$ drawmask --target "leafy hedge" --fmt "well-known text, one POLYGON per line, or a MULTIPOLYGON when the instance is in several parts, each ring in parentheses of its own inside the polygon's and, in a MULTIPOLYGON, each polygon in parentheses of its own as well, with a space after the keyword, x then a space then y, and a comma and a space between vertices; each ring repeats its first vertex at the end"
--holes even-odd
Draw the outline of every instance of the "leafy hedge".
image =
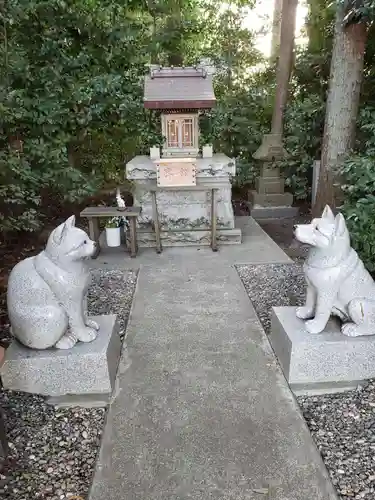
POLYGON ((342 208, 343 212, 347 219, 348 228, 351 234, 352 244, 364 261, 367 268, 374 273, 375 269, 375 260, 374 256, 375 252, 375 108, 369 107, 365 107, 362 111, 359 118, 359 130, 357 148, 357 153, 353 154, 344 164, 340 170, 340 172, 343 183, 341 187, 345 195, 345 200, 342 208))
POLYGON ((137 16, 127 5, 89 0, 70 2, 62 0, 13 0, 6 3, 4 20, 4 42, 0 46, 0 68, 2 76, 0 86, 0 113, 3 121, 0 130, 0 230, 33 230, 41 224, 40 207, 50 203, 58 204, 61 200, 76 201, 92 193, 106 180, 123 179, 123 164, 125 159, 132 156, 148 144, 155 133, 155 120, 147 115, 142 106, 142 79, 149 57, 147 45, 150 39, 149 27, 142 16, 137 16))

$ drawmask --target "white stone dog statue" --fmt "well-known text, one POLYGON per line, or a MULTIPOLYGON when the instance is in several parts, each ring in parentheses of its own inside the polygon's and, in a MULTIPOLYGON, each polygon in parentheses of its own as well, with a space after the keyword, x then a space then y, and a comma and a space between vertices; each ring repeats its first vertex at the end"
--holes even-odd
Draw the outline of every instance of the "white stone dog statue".
POLYGON ((25 346, 36 349, 45 349, 53 347, 61 349, 71 349, 78 341, 85 342, 91 342, 96 338, 99 327, 95 322, 88 319, 86 315, 86 295, 90 282, 90 274, 86 265, 86 260, 94 254, 96 245, 83 230, 75 227, 75 217, 71 216, 67 221, 59 226, 50 234, 45 250, 34 257, 27 258, 16 265, 12 270, 9 277, 7 295, 8 312, 13 335, 25 346))
POLYGON ((316 334, 323 331, 331 315, 338 316, 343 322, 341 330, 344 335, 352 337, 375 334, 375 285, 374 281, 355 251, 350 244, 350 237, 343 215, 339 214, 335 217, 330 207, 326 205, 321 218, 315 219, 309 224, 295 226, 295 236, 298 241, 311 245, 309 253, 304 269, 307 286, 306 302, 304 306, 297 309, 297 317, 306 320, 306 328, 308 332, 316 334))

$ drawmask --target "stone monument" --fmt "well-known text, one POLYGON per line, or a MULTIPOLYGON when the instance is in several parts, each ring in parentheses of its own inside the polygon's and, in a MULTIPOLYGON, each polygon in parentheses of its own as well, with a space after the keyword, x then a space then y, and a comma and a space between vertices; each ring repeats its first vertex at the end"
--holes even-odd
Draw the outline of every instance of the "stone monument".
POLYGON ((311 246, 304 268, 307 285, 305 306, 297 308, 274 308, 272 322, 271 343, 290 384, 296 388, 304 386, 321 390, 350 388, 362 380, 375 377, 375 282, 350 244, 350 238, 344 217, 339 213, 336 217, 327 205, 321 218, 313 219, 311 223, 295 226, 295 236, 301 242, 311 246))
POLYGON ((134 204, 143 208, 139 218, 138 245, 144 247, 155 246, 155 235, 153 229, 153 209, 151 189, 162 185, 161 180, 170 179, 168 190, 160 190, 157 194, 157 200, 162 241, 164 246, 210 245, 210 236, 211 190, 217 187, 216 204, 218 239, 221 244, 241 244, 241 230, 235 227, 231 196, 231 179, 236 173, 235 161, 220 153, 212 154, 212 145, 204 145, 200 154, 199 137, 199 112, 213 107, 216 101, 213 89, 212 78, 203 68, 169 68, 151 67, 150 74, 145 77, 144 104, 146 109, 153 110, 161 114, 161 127, 165 143, 150 148, 150 156, 137 156, 126 165, 126 176, 134 185, 134 204))
POLYGON ((65 222, 52 231, 44 250, 34 257, 27 258, 16 264, 9 277, 7 296, 8 311, 12 332, 15 339, 7 350, 1 370, 2 381, 5 388, 51 396, 110 393, 116 372, 121 348, 121 343, 117 331, 116 316, 88 318, 86 308, 86 296, 90 281, 90 273, 87 266, 87 261, 95 252, 95 244, 83 230, 75 227, 75 219, 73 215, 65 222))
POLYGON ((283 0, 282 5, 280 32, 280 39, 276 77, 276 90, 271 129, 269 134, 264 135, 260 146, 252 157, 260 162, 260 175, 256 183, 256 190, 249 191, 249 200, 251 207, 251 214, 255 219, 292 217, 298 212, 297 208, 292 206, 294 196, 284 190, 285 186, 284 178, 280 174, 280 170, 277 162, 287 158, 287 153, 283 146, 283 130, 284 112, 287 101, 289 82, 292 70, 296 15, 298 0, 283 0))
POLYGON ((274 218, 292 217, 299 211, 294 207, 292 207, 293 199, 293 195, 285 191, 285 180, 280 174, 280 169, 276 163, 286 158, 287 154, 282 143, 282 134, 271 133, 263 136, 262 143, 252 157, 261 163, 260 171, 260 175, 256 180, 256 190, 249 192, 249 197, 251 204, 251 215, 255 218, 274 218))

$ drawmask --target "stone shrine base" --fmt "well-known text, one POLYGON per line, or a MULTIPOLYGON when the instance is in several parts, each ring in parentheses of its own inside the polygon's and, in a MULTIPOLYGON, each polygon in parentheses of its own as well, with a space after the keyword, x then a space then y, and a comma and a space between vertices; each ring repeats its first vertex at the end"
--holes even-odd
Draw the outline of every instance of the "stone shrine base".
POLYGON ((332 318, 323 333, 315 335, 311 334, 305 329, 304 322, 296 317, 296 307, 273 307, 271 333, 269 339, 286 378, 291 388, 296 395, 333 393, 355 389, 359 383, 375 377, 375 336, 358 337, 354 338, 344 336, 341 332, 338 320, 332 318))
POLYGON ((251 202, 249 202, 248 205, 251 215, 255 220, 268 219, 281 219, 290 218, 294 217, 298 215, 299 211, 298 207, 290 206, 267 206, 255 205, 251 202))
MULTIPOLYGON (((207 246, 211 245, 211 230, 183 230, 165 231, 161 230, 161 241, 163 247, 197 246, 207 246)), ((241 244, 242 236, 241 229, 234 228, 232 229, 217 229, 217 241, 219 245, 241 244)), ((137 233, 137 239, 139 246, 144 248, 151 247, 155 247, 156 243, 156 239, 154 231, 150 230, 140 229, 137 233)))
POLYGON ((79 343, 71 350, 48 349, 44 350, 33 350, 25 347, 15 340, 7 350, 4 362, 0 372, 4 388, 51 397, 46 401, 52 404, 62 406, 103 406, 108 402, 114 387, 121 350, 121 341, 118 331, 118 325, 115 314, 91 317, 101 326, 97 337, 92 343, 79 343))
MULTIPOLYGON (((161 187, 156 196, 162 243, 163 247, 188 246, 208 246, 211 242, 210 232, 211 224, 211 190, 216 189, 215 204, 217 227, 217 239, 219 245, 238 244, 242 242, 241 229, 235 227, 235 221, 232 204, 231 180, 236 171, 235 161, 222 154, 214 154, 212 158, 197 158, 193 160, 196 170, 196 184, 191 190, 186 186, 163 190, 161 187)), ((137 238, 139 247, 155 247, 155 235, 153 230, 154 212, 151 190, 157 186, 157 170, 156 163, 146 156, 137 156, 126 165, 126 177, 134 184, 134 206, 140 206, 142 210, 138 220, 137 238)), ((179 158, 174 160, 178 164, 179 158)))

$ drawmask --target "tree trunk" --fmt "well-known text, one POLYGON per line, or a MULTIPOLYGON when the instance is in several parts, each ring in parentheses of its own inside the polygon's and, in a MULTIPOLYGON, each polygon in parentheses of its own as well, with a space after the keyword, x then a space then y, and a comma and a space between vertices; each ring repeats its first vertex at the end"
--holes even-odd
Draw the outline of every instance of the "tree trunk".
POLYGON ((281 29, 281 18, 282 14, 283 0, 274 0, 274 7, 272 27, 271 53, 271 61, 274 61, 277 57, 280 45, 281 29))
POLYGON ((288 89, 293 60, 294 43, 296 19, 296 12, 298 4, 298 0, 283 0, 282 12, 280 45, 276 79, 276 93, 272 121, 271 134, 283 135, 283 122, 284 114, 288 93, 288 89))
POLYGON ((338 3, 337 7, 335 33, 331 65, 329 87, 327 102, 319 178, 316 199, 313 209, 314 216, 320 216, 326 204, 330 205, 334 210, 340 203, 340 190, 336 185, 339 180, 336 169, 349 153, 353 145, 363 72, 364 57, 367 35, 367 26, 363 23, 351 24, 345 28, 343 24, 345 12, 343 4, 338 3))

